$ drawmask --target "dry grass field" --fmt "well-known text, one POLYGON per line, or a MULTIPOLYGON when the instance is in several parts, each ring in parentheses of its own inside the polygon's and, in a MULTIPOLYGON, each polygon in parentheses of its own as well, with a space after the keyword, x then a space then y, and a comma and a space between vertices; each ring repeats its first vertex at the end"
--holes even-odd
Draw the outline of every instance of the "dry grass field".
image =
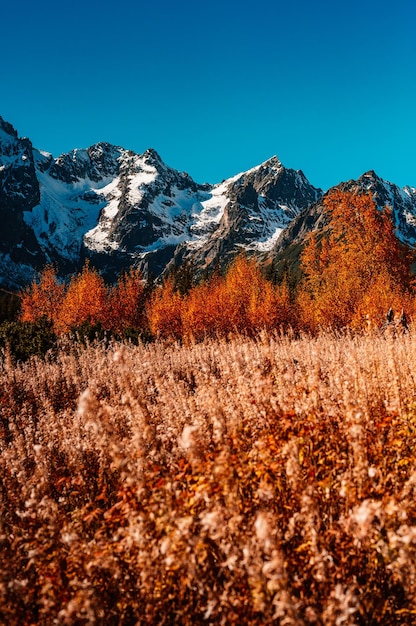
POLYGON ((176 344, 63 346, 55 357, 14 366, 6 353, 0 372, 0 623, 10 625, 256 624, 362 626, 416 624, 416 334, 395 337, 388 335, 293 337, 264 334, 255 339, 237 337, 185 345, 176 344))

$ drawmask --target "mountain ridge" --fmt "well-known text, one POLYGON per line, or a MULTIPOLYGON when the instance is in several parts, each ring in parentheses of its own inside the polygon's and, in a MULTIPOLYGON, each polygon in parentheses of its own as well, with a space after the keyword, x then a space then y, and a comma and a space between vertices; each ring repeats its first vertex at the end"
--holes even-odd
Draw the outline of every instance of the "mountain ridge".
MULTIPOLYGON (((197 183, 188 174, 167 166, 155 149, 150 148, 141 154, 102 141, 84 149, 76 148, 57 157, 34 147, 29 138, 20 138, 12 125, 0 117, 0 213, 3 226, 0 236, 0 286, 22 288, 46 263, 53 263, 63 277, 80 269, 87 259, 110 281, 114 281, 122 270, 132 266, 140 268, 145 276, 163 274, 171 265, 189 262, 202 273, 226 265, 242 250, 257 257, 272 259, 281 255, 288 246, 300 244, 311 229, 319 228, 322 221, 324 191, 312 185, 301 170, 286 168, 276 155, 248 170, 216 184, 197 183)), ((409 187, 401 188, 382 179, 370 170, 354 181, 338 184, 336 188, 371 192, 379 206, 391 205, 399 237, 412 247, 416 241, 416 189, 409 187)))

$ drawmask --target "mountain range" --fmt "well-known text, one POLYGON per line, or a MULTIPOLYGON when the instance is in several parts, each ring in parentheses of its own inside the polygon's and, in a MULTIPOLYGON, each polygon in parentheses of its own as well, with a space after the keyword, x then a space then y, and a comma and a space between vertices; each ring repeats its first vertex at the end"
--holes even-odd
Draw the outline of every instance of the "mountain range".
MULTIPOLYGON (((20 138, 12 125, 0 117, 0 285, 12 289, 24 287, 47 263, 53 263, 62 276, 78 271, 88 259, 111 283, 124 268, 139 267, 145 276, 160 276, 175 264, 189 263, 201 273, 224 266, 241 250, 272 264, 287 252, 301 246, 309 231, 322 227, 324 191, 313 186, 302 172, 284 167, 276 156, 259 165, 217 184, 197 183, 187 174, 167 166, 155 150, 149 149, 142 154, 103 142, 55 157, 34 147, 28 138, 20 138)), ((371 192, 379 207, 389 205, 392 209, 398 237, 410 246, 416 243, 416 188, 402 188, 379 177, 371 170, 356 180, 341 183, 337 187, 346 190, 371 192)))

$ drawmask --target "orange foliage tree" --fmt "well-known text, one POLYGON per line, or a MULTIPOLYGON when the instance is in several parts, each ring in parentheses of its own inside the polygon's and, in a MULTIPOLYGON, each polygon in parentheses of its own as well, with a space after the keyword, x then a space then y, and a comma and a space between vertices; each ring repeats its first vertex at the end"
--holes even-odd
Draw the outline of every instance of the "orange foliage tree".
POLYGON ((262 329, 271 329, 289 325, 293 320, 293 313, 289 295, 289 290, 286 283, 279 287, 274 286, 263 276, 259 267, 254 260, 250 260, 242 254, 231 265, 225 277, 215 276, 198 286, 192 288, 182 302, 181 311, 182 331, 185 336, 200 339, 206 336, 219 335, 226 335, 233 332, 253 334, 262 329))
POLYGON ((184 335, 199 340, 209 336, 214 336, 220 333, 224 328, 224 324, 229 322, 226 320, 227 314, 227 307, 224 299, 223 278, 216 275, 201 284, 194 287, 189 291, 182 308, 182 325, 184 335))
POLYGON ((224 310, 224 322, 228 325, 231 330, 239 332, 247 332, 251 333, 256 322, 256 315, 259 303, 259 297, 264 286, 265 280, 261 275, 260 271, 255 262, 248 259, 243 255, 237 257, 229 269, 226 276, 224 284, 224 293, 226 305, 226 310, 224 310))
POLYGON ((235 260, 226 276, 224 286, 227 309, 224 313, 232 330, 252 334, 262 329, 272 329, 291 322, 291 316, 289 298, 289 292, 286 284, 279 288, 272 285, 262 274, 259 265, 253 260, 249 260, 243 254, 235 260))
POLYGON ((183 298, 175 286, 172 278, 168 278, 163 285, 155 289, 147 305, 146 310, 147 318, 150 330, 155 336, 163 338, 173 337, 174 338, 181 338, 183 334, 182 317, 183 298))
POLYGON ((320 241, 314 233, 300 258, 304 277, 298 298, 298 302, 304 324, 315 330, 319 327, 328 326, 340 328, 348 326, 360 328, 369 325, 378 325, 389 307, 400 308, 409 304, 412 279, 410 271, 411 256, 408 250, 396 237, 391 213, 388 209, 379 210, 370 195, 358 195, 337 190, 325 198, 325 208, 330 218, 329 230, 321 235, 320 241))
POLYGON ((110 288, 106 286, 103 279, 96 270, 91 269, 87 263, 80 274, 73 276, 68 287, 58 281, 54 270, 50 265, 42 271, 39 282, 34 281, 21 295, 21 321, 29 321, 34 322, 44 317, 52 321, 56 332, 62 334, 87 322, 94 324, 100 323, 103 328, 112 332, 121 333, 128 328, 141 329, 146 325, 144 309, 146 293, 145 283, 139 271, 134 269, 120 276, 117 284, 110 288))
POLYGON ((58 332, 64 333, 87 322, 94 324, 101 323, 105 327, 107 323, 109 315, 108 306, 108 290, 103 279, 97 271, 91 268, 87 262, 81 273, 73 277, 69 285, 56 317, 56 327, 58 332))
POLYGON ((54 323, 56 319, 56 314, 59 310, 65 296, 65 285, 59 282, 55 271, 52 266, 46 266, 41 273, 39 281, 34 281, 21 295, 21 321, 35 322, 42 318, 46 318, 54 323))
POLYGON ((107 318, 105 325, 109 330, 119 333, 128 328, 142 329, 145 325, 145 318, 144 309, 146 293, 145 282, 140 271, 133 268, 127 273, 123 273, 119 278, 117 284, 110 289, 108 296, 107 318))

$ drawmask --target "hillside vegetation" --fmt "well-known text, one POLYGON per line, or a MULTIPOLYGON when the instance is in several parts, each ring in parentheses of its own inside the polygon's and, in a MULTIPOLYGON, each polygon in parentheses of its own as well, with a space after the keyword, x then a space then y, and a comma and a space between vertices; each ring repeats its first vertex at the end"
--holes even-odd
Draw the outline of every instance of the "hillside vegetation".
POLYGON ((390 308, 399 313, 404 310, 409 319, 413 317, 415 305, 414 279, 410 270, 412 259, 410 252, 396 237, 389 210, 379 211, 370 196, 337 191, 328 195, 324 201, 331 227, 310 235, 306 241, 300 258, 302 279, 295 284, 287 271, 274 283, 266 279, 256 262, 243 256, 238 256, 224 275, 217 273, 197 282, 192 267, 185 265, 156 287, 145 283, 139 271, 133 269, 121 276, 115 285, 107 286, 98 272, 88 265, 67 284, 59 281, 52 267, 45 268, 38 282, 34 282, 21 296, 21 323, 35 324, 48 322, 52 332, 58 336, 66 335, 86 328, 117 337, 167 338, 191 340, 215 336, 226 336, 235 332, 253 336, 261 330, 304 331, 315 334, 324 329, 353 329, 359 332, 381 327, 390 308))
POLYGON ((215 339, 184 345, 155 342, 147 345, 97 344, 84 348, 63 346, 54 359, 33 359, 16 367, 6 355, 0 374, 0 621, 5 624, 360 624, 414 624, 416 612, 416 405, 415 400, 416 338, 411 332, 396 337, 388 331, 385 335, 293 337, 264 333, 254 338, 215 339))

